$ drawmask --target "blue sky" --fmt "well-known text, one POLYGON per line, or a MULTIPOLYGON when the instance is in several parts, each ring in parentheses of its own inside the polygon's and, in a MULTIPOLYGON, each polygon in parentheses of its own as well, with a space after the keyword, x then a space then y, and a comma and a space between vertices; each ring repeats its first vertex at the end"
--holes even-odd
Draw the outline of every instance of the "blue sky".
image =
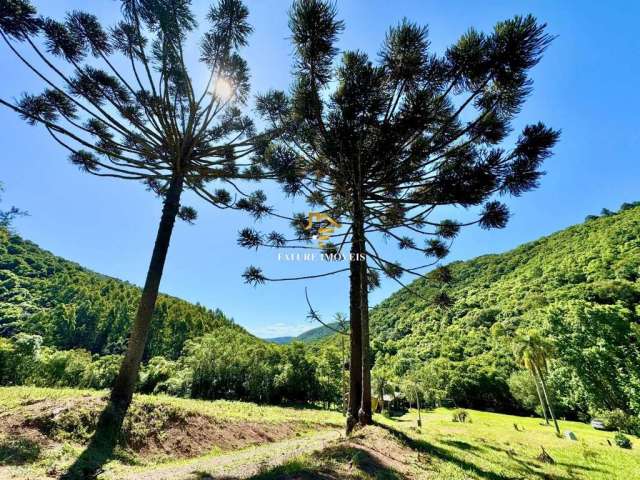
MULTIPOLYGON (((488 32, 495 22, 519 14, 531 13, 548 24, 548 32, 558 36, 532 74, 535 88, 514 127, 540 120, 563 131, 561 139, 546 167, 547 172, 540 189, 508 201, 514 216, 505 230, 486 231, 475 228, 465 230, 456 241, 448 260, 468 259, 486 253, 501 252, 583 220, 586 214, 597 213, 604 207, 616 209, 622 202, 640 200, 640 136, 638 80, 640 76, 640 38, 637 33, 640 4, 633 2, 482 1, 426 1, 340 0, 337 5, 347 27, 339 47, 376 53, 388 27, 405 17, 429 27, 433 51, 441 52, 471 26, 488 32)), ((29 211, 30 215, 15 222, 16 231, 46 249, 100 272, 142 285, 162 204, 138 183, 98 178, 83 174, 67 162, 66 155, 41 128, 27 126, 10 111, 0 109, 0 179, 5 185, 4 205, 12 204, 29 211)), ((296 334, 315 325, 306 319, 305 285, 316 309, 328 318, 336 312, 348 312, 348 280, 345 275, 304 282, 269 284, 256 288, 244 284, 240 275, 248 264, 261 265, 270 276, 323 272, 322 265, 279 263, 275 251, 245 251, 236 246, 237 230, 252 223, 246 215, 223 212, 202 204, 187 194, 184 203, 198 207, 200 217, 193 227, 179 221, 174 234, 161 287, 161 291, 223 311, 259 337, 296 334)), ((251 69, 253 92, 274 88, 286 89, 290 81, 291 59, 286 13, 289 2, 281 0, 248 0, 254 32, 244 54, 251 69)), ((0 63, 3 67, 0 97, 14 98, 24 91, 39 92, 43 87, 10 53, 5 45, 0 45, 0 63)), ((41 13, 59 18, 66 10, 87 8, 106 24, 115 23, 119 10, 116 1, 34 1, 41 13)), ((399 287, 388 279, 371 296, 371 305, 381 301, 399 287)), ((193 0, 196 11, 204 13, 209 2, 193 0)), ((279 209, 294 208, 290 201, 276 198, 279 209)), ((205 72, 195 69, 194 76, 204 78, 205 72)), ((270 230, 269 220, 257 227, 270 230)))

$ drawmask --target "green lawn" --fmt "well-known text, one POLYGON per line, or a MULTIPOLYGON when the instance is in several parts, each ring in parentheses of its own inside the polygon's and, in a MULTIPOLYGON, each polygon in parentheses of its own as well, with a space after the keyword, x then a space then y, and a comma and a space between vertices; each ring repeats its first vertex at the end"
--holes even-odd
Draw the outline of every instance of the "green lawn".
POLYGON ((390 419, 380 416, 376 416, 376 421, 404 434, 404 440, 431 462, 429 469, 434 471, 433 479, 451 480, 476 479, 572 479, 625 480, 640 479, 640 439, 632 436, 633 448, 629 450, 619 448, 613 442, 614 433, 594 430, 590 425, 576 422, 560 421, 561 432, 569 430, 575 433, 577 441, 556 437, 553 428, 542 425, 540 419, 514 416, 470 410, 471 423, 453 423, 451 410, 440 408, 422 415, 422 429, 416 430, 417 412, 413 411, 403 417, 390 419), (554 465, 543 463, 536 458, 541 452, 542 445, 555 461, 554 465), (516 431, 514 423, 518 425, 520 431, 516 431))

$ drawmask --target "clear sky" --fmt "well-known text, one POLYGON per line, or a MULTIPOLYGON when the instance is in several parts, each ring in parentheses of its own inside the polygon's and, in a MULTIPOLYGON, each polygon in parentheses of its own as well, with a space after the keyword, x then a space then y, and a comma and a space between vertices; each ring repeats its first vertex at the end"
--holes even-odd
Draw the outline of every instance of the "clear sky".
MULTIPOLYGON (((506 229, 486 232, 476 228, 464 230, 456 241, 448 260, 467 259, 486 253, 501 252, 583 220, 587 214, 597 213, 604 207, 616 209, 622 202, 640 200, 640 125, 639 118, 640 38, 637 34, 640 3, 626 1, 513 1, 339 0, 338 9, 347 26, 339 47, 376 53, 388 27, 405 17, 429 26, 432 48, 440 53, 471 26, 488 32, 495 22, 519 14, 531 13, 548 24, 548 32, 558 36, 533 72, 534 89, 515 127, 540 120, 563 132, 553 158, 547 161, 541 188, 508 202, 514 215, 506 229)), ((139 183, 98 178, 80 172, 66 160, 66 155, 41 128, 28 126, 5 108, 0 111, 0 179, 5 185, 4 205, 15 205, 30 212, 30 216, 15 221, 17 232, 48 250, 99 272, 139 284, 143 283, 162 204, 139 183)), ((311 264, 283 264, 274 251, 246 251, 236 246, 237 230, 252 223, 245 214, 222 212, 197 201, 187 194, 184 203, 198 207, 199 218, 195 226, 177 222, 161 287, 161 291, 223 311, 252 332, 263 337, 296 334, 315 325, 306 319, 305 285, 315 307, 326 317, 348 310, 348 280, 346 275, 302 282, 271 284, 256 288, 244 284, 240 275, 249 264, 260 265, 271 276, 318 273, 331 267, 311 264)), ((288 0, 248 0, 254 32, 244 53, 251 69, 253 92, 274 88, 286 89, 290 81, 291 59, 286 16, 288 0)), ((10 53, 5 45, 0 45, 1 72, 0 97, 14 98, 24 91, 39 92, 43 87, 10 53)), ((117 21, 120 5, 114 0, 33 0, 41 13, 60 18, 65 10, 88 9, 108 25, 117 21)), ((387 279, 371 296, 372 305, 382 300, 399 287, 387 279)), ((210 2, 193 0, 196 11, 203 13, 210 2)), ((290 202, 278 200, 279 208, 291 208, 290 202)), ((258 228, 271 229, 268 220, 258 228)))

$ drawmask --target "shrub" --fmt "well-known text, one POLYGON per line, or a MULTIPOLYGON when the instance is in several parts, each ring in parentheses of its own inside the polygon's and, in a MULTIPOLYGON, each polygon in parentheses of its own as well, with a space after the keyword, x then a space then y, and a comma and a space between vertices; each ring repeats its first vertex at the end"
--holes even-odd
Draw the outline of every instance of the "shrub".
POLYGON ((512 373, 507 382, 509 387, 510 392, 521 408, 528 412, 532 412, 539 408, 539 399, 537 395, 535 382, 531 374, 525 370, 519 370, 512 373))
POLYGON ((618 447, 622 448, 629 449, 633 446, 629 438, 619 431, 614 437, 614 441, 618 447))
POLYGON ((13 344, 10 340, 0 337, 0 385, 10 385, 16 383, 17 379, 15 350, 13 344))
POLYGON ((470 417, 468 413, 465 409, 456 409, 453 413, 452 417, 452 421, 455 422, 465 423, 467 421, 471 421, 470 417))
POLYGON ((157 356, 152 358, 146 365, 142 367, 138 389, 143 393, 167 393, 166 389, 162 386, 178 372, 178 367, 177 362, 167 359, 161 356, 157 356))
POLYGON ((105 389, 111 387, 118 373, 122 359, 122 355, 106 355, 94 357, 93 361, 87 365, 80 385, 86 388, 105 389))
POLYGON ((15 384, 23 384, 29 381, 32 375, 39 374, 38 369, 38 358, 40 354, 42 342, 42 337, 38 335, 31 335, 24 333, 17 333, 11 340, 13 348, 8 360, 12 367, 15 384))
POLYGON ((92 362, 91 354, 84 350, 57 350, 47 347, 42 349, 42 352, 38 360, 38 373, 33 375, 35 383, 40 386, 73 387, 79 387, 86 371, 92 362))
POLYGON ((605 429, 612 431, 618 431, 633 435, 640 436, 640 419, 636 416, 627 413, 620 409, 616 409, 611 411, 598 411, 595 416, 603 421, 605 429))

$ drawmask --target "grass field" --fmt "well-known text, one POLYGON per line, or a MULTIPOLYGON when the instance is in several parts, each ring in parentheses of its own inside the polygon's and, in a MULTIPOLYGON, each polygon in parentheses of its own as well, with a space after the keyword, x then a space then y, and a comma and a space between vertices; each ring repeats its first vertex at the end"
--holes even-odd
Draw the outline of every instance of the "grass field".
MULTIPOLYGON (((164 395, 136 395, 135 398, 145 403, 154 404, 170 405, 188 411, 219 418, 230 419, 249 420, 263 422, 305 421, 315 423, 324 423, 337 426, 342 426, 344 422, 342 415, 337 412, 301 407, 291 408, 275 406, 261 405, 245 402, 228 401, 224 400, 208 401, 178 398, 164 395)), ((105 397, 109 392, 103 391, 61 388, 11 387, 0 387, 0 408, 4 410, 10 409, 31 401, 42 399, 62 400, 70 398, 85 397, 105 397)))
POLYGON ((561 432, 570 431, 575 433, 577 441, 556 437, 553 428, 543 425, 540 419, 514 416, 470 410, 471 423, 457 423, 452 421, 452 411, 445 409, 437 409, 422 416, 422 429, 416 429, 416 411, 399 418, 390 419, 380 416, 375 420, 404 434, 406 441, 416 450, 428 457, 434 474, 431 478, 444 480, 521 478, 532 479, 594 479, 603 480, 618 479, 623 480, 640 479, 640 440, 632 438, 634 445, 631 450, 620 449, 613 442, 614 432, 603 432, 595 430, 589 425, 577 422, 560 421, 561 432), (541 462, 537 459, 542 446, 555 461, 553 465, 541 462), (517 432, 513 424, 518 426, 517 432))
MULTIPOLYGON (((560 421, 561 431, 574 431, 577 441, 556 437, 552 427, 542 425, 540 419, 513 416, 469 410, 470 422, 452 422, 452 410, 438 409, 422 413, 422 428, 416 428, 416 411, 391 419, 377 414, 375 419, 379 426, 366 429, 347 439, 318 442, 323 432, 342 427, 344 417, 339 413, 313 409, 264 406, 240 402, 191 400, 160 396, 136 396, 137 410, 146 412, 142 435, 153 436, 164 448, 177 431, 172 424, 155 422, 156 416, 180 416, 180 429, 196 426, 195 442, 215 435, 221 443, 218 447, 214 441, 204 450, 194 450, 191 456, 174 457, 171 450, 164 456, 145 456, 145 447, 120 449, 107 465, 102 478, 119 478, 161 466, 169 471, 186 472, 190 462, 199 462, 202 478, 207 478, 206 463, 222 465, 233 463, 245 478, 264 479, 415 479, 451 480, 548 479, 640 480, 640 440, 632 436, 633 448, 629 450, 618 448, 613 441, 614 433, 597 431, 586 424, 560 421), (264 464, 256 471, 250 451, 274 444, 274 452, 283 441, 295 438, 300 452, 288 459, 285 455, 275 464, 264 464), (321 452, 303 451, 307 437, 309 444, 322 445, 321 452), (551 457, 554 464, 539 461, 542 446, 551 457), (164 425, 170 425, 173 430, 161 432, 164 425)), ((33 426, 45 416, 50 427, 52 419, 68 426, 70 421, 64 406, 75 415, 86 407, 90 414, 100 403, 106 392, 65 389, 47 389, 20 387, 0 387, 0 478, 30 479, 55 478, 82 452, 85 437, 72 429, 36 431, 33 426)))
POLYGON ((640 441, 633 437, 634 447, 629 450, 618 448, 613 442, 614 433, 597 431, 588 424, 560 421, 562 431, 573 431, 577 441, 556 437, 553 428, 543 425, 539 419, 469 410, 471 421, 462 423, 452 421, 452 410, 440 408, 422 414, 422 428, 416 427, 417 413, 413 411, 401 417, 387 418, 378 414, 374 420, 383 428, 369 427, 352 440, 343 440, 320 452, 303 455, 258 476, 256 480, 324 479, 329 478, 360 479, 497 480, 509 479, 598 480, 640 480, 640 441), (555 463, 542 462, 539 458, 542 446, 555 463))

